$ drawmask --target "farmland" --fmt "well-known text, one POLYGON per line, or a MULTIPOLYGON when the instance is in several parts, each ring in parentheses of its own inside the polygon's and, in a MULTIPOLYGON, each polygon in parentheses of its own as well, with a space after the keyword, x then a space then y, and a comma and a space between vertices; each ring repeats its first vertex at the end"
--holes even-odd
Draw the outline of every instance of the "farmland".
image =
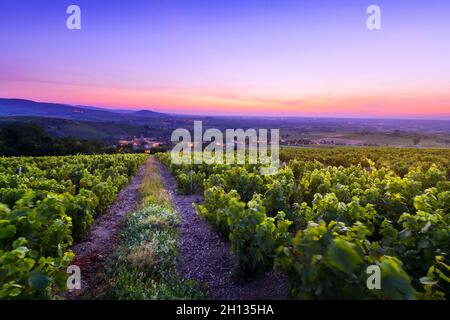
POLYGON ((118 191, 127 185, 130 178, 135 174, 146 157, 142 155, 102 155, 100 156, 32 157, 0 158, 0 298, 53 298, 56 290, 65 289, 67 275, 66 269, 74 257, 70 246, 89 232, 96 216, 101 215, 114 201, 118 191))
POLYGON ((210 224, 221 237, 229 241, 237 262, 235 273, 243 278, 275 269, 288 276, 292 297, 302 299, 440 299, 449 296, 449 271, 448 258, 450 238, 449 225, 450 212, 449 151, 443 149, 427 150, 380 148, 366 148, 356 149, 341 148, 337 149, 284 149, 280 155, 285 165, 273 176, 261 176, 256 165, 237 166, 177 165, 171 163, 169 154, 161 154, 160 158, 178 180, 180 192, 190 193, 190 171, 192 170, 193 192, 203 192, 205 202, 195 206, 198 215, 210 224), (368 266, 380 267, 383 286, 379 290, 369 290, 366 284, 368 266))
POLYGON ((260 164, 232 165, 174 165, 168 152, 149 159, 146 155, 113 155, 0 158, 0 299, 61 298, 66 290, 67 266, 79 263, 83 270, 85 291, 74 298, 115 299, 186 299, 219 298, 364 299, 448 299, 449 295, 450 151, 446 149, 370 148, 283 148, 280 153, 282 165, 274 175, 260 175, 260 164), (105 255, 106 259, 92 266, 88 243, 98 245, 106 241, 108 248, 95 256, 105 255), (367 285, 368 269, 377 266, 381 274, 381 289, 371 290, 367 285), (102 239, 92 239, 92 226, 106 222, 102 229, 117 229, 120 234, 101 234, 102 239), (123 222, 110 220, 123 217, 123 222), (230 283, 224 291, 222 283, 230 283), (121 215, 113 215, 115 208, 121 215), (128 189, 122 196, 118 192, 128 189), (95 272, 86 274, 93 267, 95 272))

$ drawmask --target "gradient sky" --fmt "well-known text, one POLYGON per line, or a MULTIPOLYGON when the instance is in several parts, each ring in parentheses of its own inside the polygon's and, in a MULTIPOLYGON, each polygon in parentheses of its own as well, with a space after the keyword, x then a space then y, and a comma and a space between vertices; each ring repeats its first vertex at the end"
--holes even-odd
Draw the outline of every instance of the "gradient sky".
POLYGON ((0 0, 0 97, 11 97, 53 102, 195 114, 277 115, 359 117, 399 117, 450 118, 450 1, 446 0, 338 0, 332 1, 320 0, 157 0, 104 0, 0 0), (82 31, 66 30, 66 7, 77 3, 82 9, 82 31), (366 8, 373 3, 382 8, 382 31, 371 31, 366 28, 366 8))

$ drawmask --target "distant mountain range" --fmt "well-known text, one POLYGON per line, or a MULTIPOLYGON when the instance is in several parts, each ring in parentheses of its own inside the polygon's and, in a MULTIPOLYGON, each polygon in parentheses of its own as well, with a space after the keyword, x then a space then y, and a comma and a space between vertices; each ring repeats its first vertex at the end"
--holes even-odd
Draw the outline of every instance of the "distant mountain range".
POLYGON ((17 99, 8 99, 0 98, 0 117, 6 117, 29 116, 37 117, 58 118, 71 120, 113 122, 140 122, 144 120, 167 117, 168 115, 161 113, 146 110, 136 111, 131 111, 127 112, 123 110, 115 111, 111 109, 104 109, 95 107, 81 106, 74 106, 65 104, 47 103, 37 102, 29 100, 17 99))

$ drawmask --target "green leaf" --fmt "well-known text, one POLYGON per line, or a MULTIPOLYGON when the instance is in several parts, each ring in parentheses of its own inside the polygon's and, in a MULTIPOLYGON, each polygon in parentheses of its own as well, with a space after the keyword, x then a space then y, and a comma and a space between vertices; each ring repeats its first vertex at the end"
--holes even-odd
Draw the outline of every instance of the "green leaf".
POLYGON ((403 269, 401 265, 401 262, 394 258, 386 256, 382 258, 382 262, 380 266, 382 275, 382 290, 387 299, 400 300, 410 300, 414 299, 414 291, 411 285, 410 279, 408 275, 403 269))
POLYGON ((20 295, 22 291, 21 290, 20 288, 15 288, 11 290, 8 295, 11 297, 16 297, 20 295))
POLYGON ((356 245, 344 240, 340 239, 334 239, 327 252, 327 258, 330 264, 338 269, 343 272, 350 274, 363 262, 363 256, 361 251, 356 245))
POLYGON ((12 253, 18 254, 17 255, 17 256, 22 259, 23 259, 30 250, 27 247, 21 246, 17 248, 12 251, 12 253))
POLYGON ((31 272, 28 280, 28 284, 34 289, 38 290, 42 290, 46 288, 50 281, 50 278, 43 272, 39 270, 35 270, 31 272))
POLYGON ((10 238, 14 236, 16 232, 16 227, 13 225, 7 225, 6 227, 2 227, 0 230, 0 239, 5 239, 10 238))

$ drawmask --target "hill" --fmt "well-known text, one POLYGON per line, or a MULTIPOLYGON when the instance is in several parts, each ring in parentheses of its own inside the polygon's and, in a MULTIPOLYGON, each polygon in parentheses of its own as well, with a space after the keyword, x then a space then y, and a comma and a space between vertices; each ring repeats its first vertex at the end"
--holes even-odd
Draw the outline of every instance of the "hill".
POLYGON ((37 125, 43 128, 53 137, 58 138, 72 136, 80 139, 99 140, 110 143, 114 143, 118 140, 123 139, 129 139, 135 136, 143 135, 149 137, 154 137, 161 140, 170 136, 170 129, 156 128, 146 125, 137 125, 117 122, 85 121, 73 120, 56 118, 40 117, 31 117, 21 116, 19 117, 8 117, 0 118, 0 127, 10 124, 32 124, 37 125))
POLYGON ((39 117, 58 118, 63 119, 89 121, 99 121, 103 122, 108 121, 113 121, 122 123, 127 122, 131 123, 135 121, 141 121, 144 119, 160 118, 165 116, 165 114, 144 110, 135 112, 131 112, 125 115, 119 112, 114 112, 114 110, 104 109, 93 107, 75 106, 64 104, 49 103, 37 102, 29 100, 17 99, 8 99, 0 98, 0 117, 30 116, 39 117))

